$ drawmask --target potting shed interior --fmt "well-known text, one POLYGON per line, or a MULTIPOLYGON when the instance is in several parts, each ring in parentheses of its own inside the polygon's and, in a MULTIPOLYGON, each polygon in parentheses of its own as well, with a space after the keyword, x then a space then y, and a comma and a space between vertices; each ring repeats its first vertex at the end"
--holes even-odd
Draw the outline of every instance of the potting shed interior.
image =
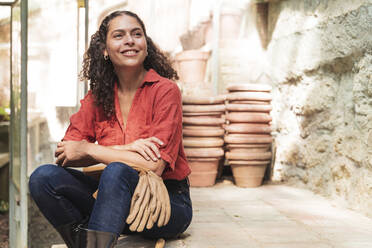
POLYGON ((169 57, 180 78, 177 82, 183 97, 184 143, 186 154, 194 172, 189 176, 193 187, 212 187, 222 176, 231 177, 236 185, 242 187, 258 187, 263 183, 285 183, 310 190, 337 201, 342 205, 367 215, 372 216, 372 104, 372 39, 370 29, 372 6, 369 0, 342 1, 314 0, 206 0, 202 1, 194 0, 94 0, 43 1, 39 0, 0 0, 0 201, 9 202, 10 247, 39 247, 52 244, 60 238, 52 231, 41 231, 34 226, 39 225, 40 213, 28 194, 28 177, 39 165, 53 162, 56 145, 63 135, 69 123, 69 116, 79 108, 79 100, 89 91, 88 82, 80 82, 78 77, 84 52, 88 45, 90 37, 96 30, 103 17, 117 9, 132 10, 144 20, 148 34, 169 57))

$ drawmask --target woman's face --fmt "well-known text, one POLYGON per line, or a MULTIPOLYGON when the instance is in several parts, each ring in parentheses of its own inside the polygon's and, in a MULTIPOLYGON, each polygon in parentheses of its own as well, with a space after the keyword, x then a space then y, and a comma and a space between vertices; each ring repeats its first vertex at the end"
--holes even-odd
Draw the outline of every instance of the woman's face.
POLYGON ((143 66, 143 63, 147 55, 147 44, 145 35, 143 30, 141 26, 134 17, 129 16, 125 15, 122 15, 115 18, 110 21, 108 30, 107 35, 106 44, 106 48, 104 51, 104 55, 108 55, 113 64, 116 68, 125 67, 134 67, 143 66))

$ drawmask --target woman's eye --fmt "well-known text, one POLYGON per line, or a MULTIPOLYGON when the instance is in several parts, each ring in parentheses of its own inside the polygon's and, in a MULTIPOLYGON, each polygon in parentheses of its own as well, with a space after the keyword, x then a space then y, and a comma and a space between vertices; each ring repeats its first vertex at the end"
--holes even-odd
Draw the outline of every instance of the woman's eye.
POLYGON ((122 36, 122 34, 116 34, 115 33, 114 38, 121 38, 122 36))
POLYGON ((134 36, 137 37, 141 37, 142 35, 142 33, 138 32, 139 33, 135 33, 134 36))

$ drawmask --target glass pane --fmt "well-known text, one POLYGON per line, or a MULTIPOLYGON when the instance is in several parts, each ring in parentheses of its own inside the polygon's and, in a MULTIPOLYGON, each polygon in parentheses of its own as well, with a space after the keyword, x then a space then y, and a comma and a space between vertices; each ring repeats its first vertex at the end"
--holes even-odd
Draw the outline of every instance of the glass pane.
POLYGON ((9 118, 10 108, 9 110, 10 102, 10 44, 10 18, 11 10, 10 6, 0 6, 0 70, 0 153, 7 152, 9 151, 8 137, 9 131, 8 132, 9 122, 9 118))
POLYGON ((21 100, 20 96, 21 92, 21 31, 20 8, 20 4, 18 3, 12 7, 12 19, 11 23, 12 27, 11 39, 12 43, 11 48, 11 99, 12 97, 11 106, 11 137, 12 135, 11 144, 11 179, 14 184, 19 191, 20 187, 20 146, 21 142, 20 137, 20 125, 21 127, 20 116, 21 100))
POLYGON ((54 150, 57 142, 61 140, 68 123, 70 114, 74 112, 78 103, 77 98, 77 88, 82 84, 78 81, 77 32, 78 28, 77 23, 78 8, 76 0, 55 1, 33 0, 29 0, 28 41, 28 160, 28 175, 30 176, 35 169, 42 164, 54 162, 54 150))
MULTIPOLYGON (((53 1, 37 0, 28 0, 29 9, 28 14, 28 119, 27 173, 29 177, 39 165, 54 163, 54 152, 57 142, 61 140, 68 125, 70 115, 76 111, 78 86, 83 84, 78 79, 78 6, 76 0, 53 1)), ((62 243, 60 237, 45 218, 40 218, 41 214, 34 202, 29 201, 29 247, 49 247, 53 245, 62 243)))

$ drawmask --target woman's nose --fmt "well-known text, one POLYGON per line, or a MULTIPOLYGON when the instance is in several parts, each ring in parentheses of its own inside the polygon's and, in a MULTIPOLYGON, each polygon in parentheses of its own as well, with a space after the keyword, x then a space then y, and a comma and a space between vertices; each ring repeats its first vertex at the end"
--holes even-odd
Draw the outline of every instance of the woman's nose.
POLYGON ((134 44, 134 40, 132 36, 129 34, 127 36, 126 34, 125 40, 125 44, 132 45, 134 44))

